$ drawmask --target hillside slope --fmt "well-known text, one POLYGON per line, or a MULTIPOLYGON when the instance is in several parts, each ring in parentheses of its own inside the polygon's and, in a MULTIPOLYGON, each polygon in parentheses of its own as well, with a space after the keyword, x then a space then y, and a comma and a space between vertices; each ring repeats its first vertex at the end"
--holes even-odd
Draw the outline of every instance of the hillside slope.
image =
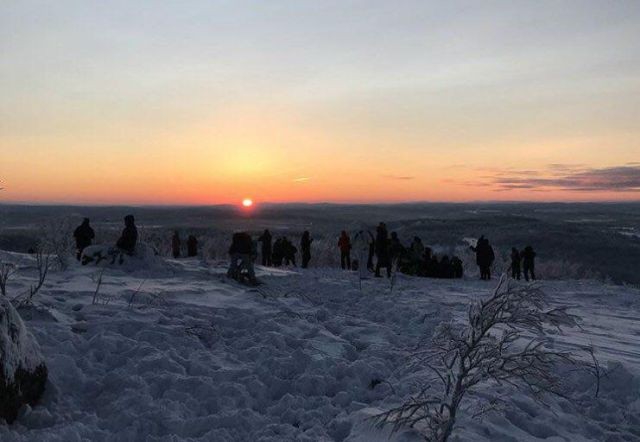
MULTIPOLYGON (((421 374, 404 369, 408 352, 443 320, 460 321, 470 301, 489 294, 494 284, 471 280, 438 280, 398 277, 392 290, 388 280, 367 279, 360 290, 357 274, 332 269, 288 270, 260 270, 258 274, 264 284, 254 290, 228 281, 222 263, 206 266, 195 260, 167 261, 150 269, 128 272, 111 269, 104 271, 97 304, 92 304, 99 268, 75 266, 66 272, 53 272, 36 300, 39 307, 20 311, 42 348, 50 371, 50 381, 42 404, 25 412, 12 427, 0 426, 0 441, 178 441, 291 441, 388 441, 388 430, 373 427, 368 417, 397 404, 417 389, 421 374)), ((592 343, 602 364, 612 372, 603 382, 599 399, 593 399, 593 380, 583 371, 571 376, 574 400, 547 398, 547 407, 507 387, 486 386, 468 400, 471 405, 483 395, 505 397, 508 405, 500 412, 489 413, 481 420, 471 418, 472 411, 463 412, 453 440, 494 441, 561 440, 582 441, 640 440, 640 294, 639 290, 587 281, 540 282, 556 305, 565 305, 583 318, 582 327, 554 337, 556 345, 574 349, 592 343)), ((34 271, 30 256, 3 253, 1 258, 19 263, 19 275, 9 287, 10 293, 20 294, 32 283, 34 271)), ((418 433, 406 431, 390 438, 399 441, 421 440, 418 433)))

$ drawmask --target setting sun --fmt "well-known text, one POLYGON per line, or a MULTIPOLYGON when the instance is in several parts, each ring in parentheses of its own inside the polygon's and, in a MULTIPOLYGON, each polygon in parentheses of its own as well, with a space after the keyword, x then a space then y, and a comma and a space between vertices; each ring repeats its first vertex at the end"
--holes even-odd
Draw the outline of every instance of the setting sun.
POLYGON ((250 199, 248 198, 246 198, 242 201, 242 205, 245 207, 251 207, 253 205, 253 201, 250 199))

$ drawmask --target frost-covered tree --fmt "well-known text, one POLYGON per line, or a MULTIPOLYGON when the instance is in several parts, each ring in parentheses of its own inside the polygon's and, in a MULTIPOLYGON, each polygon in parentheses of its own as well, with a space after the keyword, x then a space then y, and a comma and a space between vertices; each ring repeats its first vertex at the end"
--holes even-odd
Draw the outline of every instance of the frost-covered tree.
POLYGON ((554 366, 562 362, 574 363, 571 353, 553 350, 545 346, 547 329, 576 325, 576 317, 568 314, 564 308, 550 308, 544 292, 534 286, 514 286, 503 276, 493 295, 470 306, 465 324, 461 326, 451 323, 441 324, 437 329, 428 347, 415 353, 411 362, 428 370, 432 375, 421 390, 401 405, 378 416, 379 424, 392 424, 394 431, 404 427, 412 427, 421 431, 427 441, 444 442, 451 436, 458 415, 464 408, 463 400, 478 384, 493 382, 499 384, 509 384, 527 391, 536 396, 547 393, 562 395, 562 387, 554 366))
POLYGON ((57 264, 60 270, 67 270, 70 258, 72 257, 75 246, 73 236, 73 225, 71 219, 67 218, 62 219, 53 220, 46 223, 41 226, 41 243, 40 247, 45 253, 54 257, 57 264))

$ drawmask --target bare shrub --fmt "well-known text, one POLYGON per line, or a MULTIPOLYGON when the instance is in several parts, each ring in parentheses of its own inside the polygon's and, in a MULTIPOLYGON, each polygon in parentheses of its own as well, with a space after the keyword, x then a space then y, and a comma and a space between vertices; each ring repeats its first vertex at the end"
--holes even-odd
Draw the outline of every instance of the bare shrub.
POLYGON ((50 255, 54 256, 59 269, 63 271, 67 269, 75 247, 75 243, 73 237, 73 226, 71 218, 61 218, 63 219, 52 220, 45 223, 41 226, 41 243, 40 248, 50 255))
POLYGON ((98 302, 100 289, 102 284, 104 269, 100 271, 92 278, 96 284, 96 286, 93 297, 92 302, 92 304, 96 304, 98 302))
POLYGON ((134 297, 131 298, 128 308, 133 308, 136 304, 140 308, 165 306, 167 304, 166 299, 166 293, 161 291, 156 293, 150 292, 143 292, 139 291, 135 293, 135 304, 134 301, 134 297))
POLYGON ((10 263, 5 263, 0 261, 0 292, 2 296, 7 296, 7 285, 8 281, 12 276, 15 273, 16 269, 14 265, 10 263))
POLYGON ((427 441, 445 442, 449 438, 454 428, 458 414, 462 409, 463 399, 481 383, 509 384, 530 393, 537 398, 544 394, 563 395, 561 382, 554 369, 559 363, 576 363, 571 353, 551 350, 545 346, 546 333, 550 327, 575 326, 577 317, 568 314, 564 308, 549 308, 545 293, 533 286, 512 286, 504 275, 492 296, 469 306, 466 325, 458 327, 451 323, 441 324, 436 331, 428 349, 413 353, 412 363, 427 369, 431 374, 425 386, 403 404, 376 417, 380 425, 392 424, 394 432, 405 426, 419 429, 427 441))
POLYGON ((32 305, 35 296, 43 286, 50 268, 50 256, 42 252, 42 250, 38 250, 35 254, 36 263, 36 268, 38 272, 38 278, 36 283, 31 285, 26 293, 16 296, 12 301, 18 301, 20 306, 32 305))
POLYGON ((35 295, 37 294, 44 284, 50 267, 50 257, 47 253, 46 255, 41 251, 36 252, 36 267, 38 271, 38 279, 36 284, 30 286, 28 298, 27 303, 31 304, 35 295))
POLYGON ((128 308, 132 308, 133 305, 136 298, 141 292, 142 288, 144 285, 146 281, 146 279, 142 281, 141 282, 138 288, 133 292, 131 296, 128 304, 128 308))
POLYGON ((595 349, 593 343, 584 347, 584 351, 589 355, 589 362, 584 367, 580 367, 579 370, 583 370, 592 375, 594 379, 594 397, 598 399, 601 389, 601 384, 603 380, 607 378, 621 366, 616 364, 613 369, 606 368, 601 365, 595 354, 595 349))

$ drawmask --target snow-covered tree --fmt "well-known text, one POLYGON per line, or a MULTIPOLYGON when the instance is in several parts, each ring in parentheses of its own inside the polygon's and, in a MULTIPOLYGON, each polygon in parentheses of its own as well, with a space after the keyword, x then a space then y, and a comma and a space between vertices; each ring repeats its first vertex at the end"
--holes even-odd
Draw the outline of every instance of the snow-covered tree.
POLYGON ((509 384, 538 396, 546 393, 562 395, 562 386, 554 368, 560 362, 574 363, 571 353, 552 350, 546 346, 546 332, 550 327, 575 326, 577 318, 567 313, 565 308, 550 308, 544 292, 533 286, 514 286, 503 276, 493 295, 470 306, 465 324, 461 326, 451 323, 440 324, 426 349, 417 351, 413 356, 412 363, 429 371, 432 375, 422 389, 401 405, 378 416, 379 424, 392 424, 394 431, 407 426, 421 430, 427 441, 444 442, 451 436, 458 415, 464 408, 464 398, 479 384, 493 382, 499 384, 509 384))

